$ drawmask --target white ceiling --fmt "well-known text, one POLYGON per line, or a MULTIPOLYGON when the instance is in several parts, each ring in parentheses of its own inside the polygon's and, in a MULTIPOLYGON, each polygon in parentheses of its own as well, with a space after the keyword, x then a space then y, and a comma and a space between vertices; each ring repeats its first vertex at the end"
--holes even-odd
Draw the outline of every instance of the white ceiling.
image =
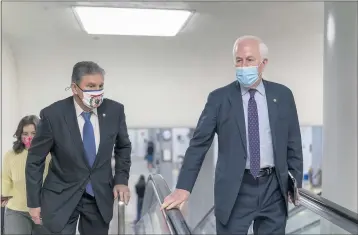
MULTIPOLYGON (((195 10, 195 14, 181 33, 175 39, 189 41, 194 40, 214 40, 218 38, 229 38, 234 41, 235 36, 244 34, 248 32, 255 33, 263 38, 286 34, 302 36, 302 33, 319 34, 323 31, 322 25, 323 17, 323 3, 315 2, 213 2, 193 2, 189 1, 181 2, 164 1, 160 2, 119 2, 115 3, 101 2, 66 2, 62 1, 46 2, 3 2, 2 17, 3 32, 14 49, 25 46, 42 45, 49 43, 60 42, 64 40, 79 41, 93 40, 94 37, 86 34, 81 29, 72 11, 71 6, 78 5, 88 5, 138 7, 188 9, 195 10)), ((140 39, 127 36, 101 36, 94 39, 100 39, 104 43, 113 42, 117 43, 135 40, 169 40, 165 38, 156 39, 145 37, 140 39)))
POLYGON ((143 113, 152 114, 147 120, 149 124, 168 125, 168 115, 162 110, 172 110, 169 120, 170 124, 195 123, 209 91, 233 81, 232 47, 236 37, 248 34, 259 36, 267 43, 270 51, 270 63, 265 72, 268 79, 284 84, 292 88, 298 103, 298 109, 304 123, 321 123, 321 115, 315 115, 321 106, 322 83, 323 25, 323 2, 317 2, 197 2, 139 2, 110 4, 106 2, 100 3, 72 3, 60 1, 46 2, 21 2, 2 2, 2 32, 14 53, 17 64, 17 74, 19 78, 19 90, 21 94, 32 96, 38 93, 38 83, 44 88, 39 101, 30 106, 24 102, 20 108, 24 114, 38 110, 53 101, 69 94, 62 90, 69 84, 73 63, 84 60, 92 60, 97 62, 107 71, 106 84, 115 89, 108 89, 107 96, 126 104, 131 125, 140 125, 143 121, 143 113), (82 5, 102 5, 188 9, 195 10, 195 15, 181 33, 175 37, 100 36, 97 40, 81 30, 71 8, 75 4, 82 5), (315 94, 311 99, 311 103, 307 104, 307 94, 315 94), (153 107, 161 99, 160 105, 153 107), (171 97, 168 101, 162 97, 171 97))

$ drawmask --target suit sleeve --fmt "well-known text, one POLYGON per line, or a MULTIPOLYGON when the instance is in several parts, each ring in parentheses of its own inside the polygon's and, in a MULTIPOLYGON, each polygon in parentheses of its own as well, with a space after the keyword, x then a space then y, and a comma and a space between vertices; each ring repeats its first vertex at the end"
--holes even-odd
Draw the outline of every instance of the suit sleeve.
POLYGON ((119 124, 119 128, 114 149, 115 167, 114 185, 121 184, 128 185, 129 174, 130 170, 131 162, 131 143, 128 134, 124 109, 123 105, 121 105, 120 110, 119 124))
POLYGON ((303 162, 302 145, 300 129, 297 111, 294 99, 292 92, 290 92, 290 120, 289 127, 288 140, 287 159, 288 169, 295 178, 297 182, 298 187, 302 187, 303 169, 303 162))
POLYGON ((43 181, 43 177, 45 166, 46 158, 52 148, 53 144, 53 135, 50 123, 43 109, 40 113, 40 121, 34 138, 32 141, 29 151, 26 164, 25 173, 26 180, 27 200, 27 206, 30 208, 34 208, 41 207, 40 197, 43 181))
POLYGON ((183 161, 183 164, 179 175, 178 180, 176 187, 178 189, 183 189, 191 192, 193 188, 205 157, 207 152, 211 145, 216 131, 217 109, 217 105, 215 101, 212 93, 210 93, 203 111, 202 112, 200 117, 192 139, 191 140, 183 161))

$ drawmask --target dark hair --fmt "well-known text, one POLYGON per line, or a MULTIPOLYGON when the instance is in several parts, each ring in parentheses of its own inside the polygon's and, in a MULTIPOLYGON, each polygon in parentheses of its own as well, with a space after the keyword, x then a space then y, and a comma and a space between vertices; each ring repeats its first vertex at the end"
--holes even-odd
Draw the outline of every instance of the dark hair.
POLYGON ((146 183, 145 176, 144 175, 140 175, 138 182, 138 184, 145 184, 146 183))
POLYGON ((39 119, 37 116, 33 115, 29 115, 22 118, 19 123, 16 131, 13 137, 17 139, 16 140, 13 144, 13 149, 16 154, 18 154, 22 152, 25 148, 25 146, 22 141, 22 139, 21 137, 23 132, 23 128, 28 125, 34 125, 36 131, 39 120, 39 119))
POLYGON ((91 61, 83 61, 75 64, 73 68, 72 77, 71 82, 77 84, 78 86, 80 82, 82 78, 82 77, 86 75, 99 74, 103 76, 105 75, 105 71, 96 63, 91 61))

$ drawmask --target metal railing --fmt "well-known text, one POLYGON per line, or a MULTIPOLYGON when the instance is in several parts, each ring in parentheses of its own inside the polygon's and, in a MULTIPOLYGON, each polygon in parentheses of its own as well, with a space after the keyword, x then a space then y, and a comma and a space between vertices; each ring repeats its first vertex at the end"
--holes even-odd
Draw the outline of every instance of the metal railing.
POLYGON ((126 227, 125 220, 125 203, 119 200, 118 201, 118 234, 120 235, 124 235, 126 231, 125 230, 125 225, 126 227))

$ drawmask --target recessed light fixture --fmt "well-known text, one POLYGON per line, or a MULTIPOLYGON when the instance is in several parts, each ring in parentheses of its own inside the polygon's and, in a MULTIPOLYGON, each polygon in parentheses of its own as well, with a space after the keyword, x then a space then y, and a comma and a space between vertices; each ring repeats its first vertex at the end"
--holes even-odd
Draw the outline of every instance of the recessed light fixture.
POLYGON ((73 7, 75 13, 83 28, 88 34, 107 35, 125 35, 148 36, 175 36, 182 28, 192 14, 192 11, 182 10, 147 9, 131 8, 120 8, 98 7, 83 7, 79 6, 77 7, 73 7))
POLYGON ((335 38, 335 33, 336 35, 335 28, 335 19, 331 12, 330 14, 329 12, 328 16, 326 30, 326 37, 329 47, 331 47, 334 42, 335 38))

